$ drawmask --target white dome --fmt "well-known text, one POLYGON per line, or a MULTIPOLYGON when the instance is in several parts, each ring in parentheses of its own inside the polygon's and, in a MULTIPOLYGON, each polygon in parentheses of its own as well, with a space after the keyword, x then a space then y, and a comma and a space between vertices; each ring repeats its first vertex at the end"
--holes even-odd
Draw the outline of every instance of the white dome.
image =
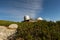
POLYGON ((31 18, 27 15, 25 16, 24 17, 25 20, 29 20, 31 18))
POLYGON ((9 25, 9 28, 18 28, 18 25, 16 24, 13 24, 9 25))
POLYGON ((39 17, 38 16, 37 20, 43 20, 43 18, 39 17))

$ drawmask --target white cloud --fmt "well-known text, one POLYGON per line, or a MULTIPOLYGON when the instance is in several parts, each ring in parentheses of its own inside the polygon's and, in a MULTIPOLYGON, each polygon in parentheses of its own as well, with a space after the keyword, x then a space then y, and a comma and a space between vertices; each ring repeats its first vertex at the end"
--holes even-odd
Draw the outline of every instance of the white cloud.
POLYGON ((10 0, 9 4, 9 6, 11 2, 11 6, 10 8, 8 7, 7 9, 3 9, 1 10, 0 8, 0 12, 7 13, 12 16, 19 18, 21 18, 25 15, 28 15, 34 18, 36 16, 37 12, 37 10, 41 10, 42 8, 42 0, 21 0, 17 1, 12 1, 12 3, 10 0))

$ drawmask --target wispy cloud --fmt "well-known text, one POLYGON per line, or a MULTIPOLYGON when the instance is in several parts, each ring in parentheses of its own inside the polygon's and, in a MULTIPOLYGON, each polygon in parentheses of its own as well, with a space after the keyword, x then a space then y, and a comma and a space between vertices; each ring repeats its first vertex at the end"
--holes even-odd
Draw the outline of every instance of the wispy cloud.
POLYGON ((35 17, 38 11, 39 9, 39 11, 42 10, 42 4, 43 0, 14 0, 12 1, 13 0, 9 1, 8 0, 8 5, 7 4, 7 3, 4 5, 11 6, 10 7, 6 7, 6 9, 4 9, 0 10, 0 12, 7 13, 12 16, 19 17, 21 18, 22 17, 25 15, 28 15, 32 17, 35 17), (11 4, 10 5, 10 3, 11 3, 11 4))

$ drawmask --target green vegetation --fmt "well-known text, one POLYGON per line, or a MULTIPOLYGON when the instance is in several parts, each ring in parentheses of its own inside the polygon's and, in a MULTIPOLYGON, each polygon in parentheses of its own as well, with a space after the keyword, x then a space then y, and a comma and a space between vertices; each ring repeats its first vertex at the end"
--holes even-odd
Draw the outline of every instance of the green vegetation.
POLYGON ((17 37, 17 38, 21 38, 25 40, 60 40, 60 21, 55 22, 49 21, 49 22, 44 20, 43 21, 31 22, 21 22, 19 25, 18 29, 17 30, 17 35, 16 33, 17 37))
POLYGON ((16 37, 15 35, 16 38, 14 39, 19 40, 60 40, 60 21, 52 22, 53 21, 48 21, 42 20, 44 21, 31 22, 20 22, 22 23, 14 22, 10 22, 4 23, 0 21, 0 26, 2 24, 3 25, 7 25, 8 23, 8 25, 12 23, 17 23, 19 26, 17 30, 16 37))
POLYGON ((8 21, 4 20, 0 20, 0 26, 9 26, 11 24, 17 23, 19 22, 8 21))

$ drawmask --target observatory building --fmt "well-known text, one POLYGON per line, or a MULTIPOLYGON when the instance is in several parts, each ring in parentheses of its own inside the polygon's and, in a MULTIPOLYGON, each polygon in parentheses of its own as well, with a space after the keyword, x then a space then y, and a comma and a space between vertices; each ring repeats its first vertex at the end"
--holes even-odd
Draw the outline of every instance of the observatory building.
POLYGON ((39 17, 35 20, 30 17, 31 16, 25 15, 24 18, 24 23, 26 21, 31 22, 35 22, 41 20, 43 20, 43 18, 39 17))
POLYGON ((24 21, 29 20, 30 20, 30 18, 27 14, 25 17, 24 15, 24 21))
POLYGON ((37 20, 43 20, 43 18, 39 17, 38 16, 37 20))

